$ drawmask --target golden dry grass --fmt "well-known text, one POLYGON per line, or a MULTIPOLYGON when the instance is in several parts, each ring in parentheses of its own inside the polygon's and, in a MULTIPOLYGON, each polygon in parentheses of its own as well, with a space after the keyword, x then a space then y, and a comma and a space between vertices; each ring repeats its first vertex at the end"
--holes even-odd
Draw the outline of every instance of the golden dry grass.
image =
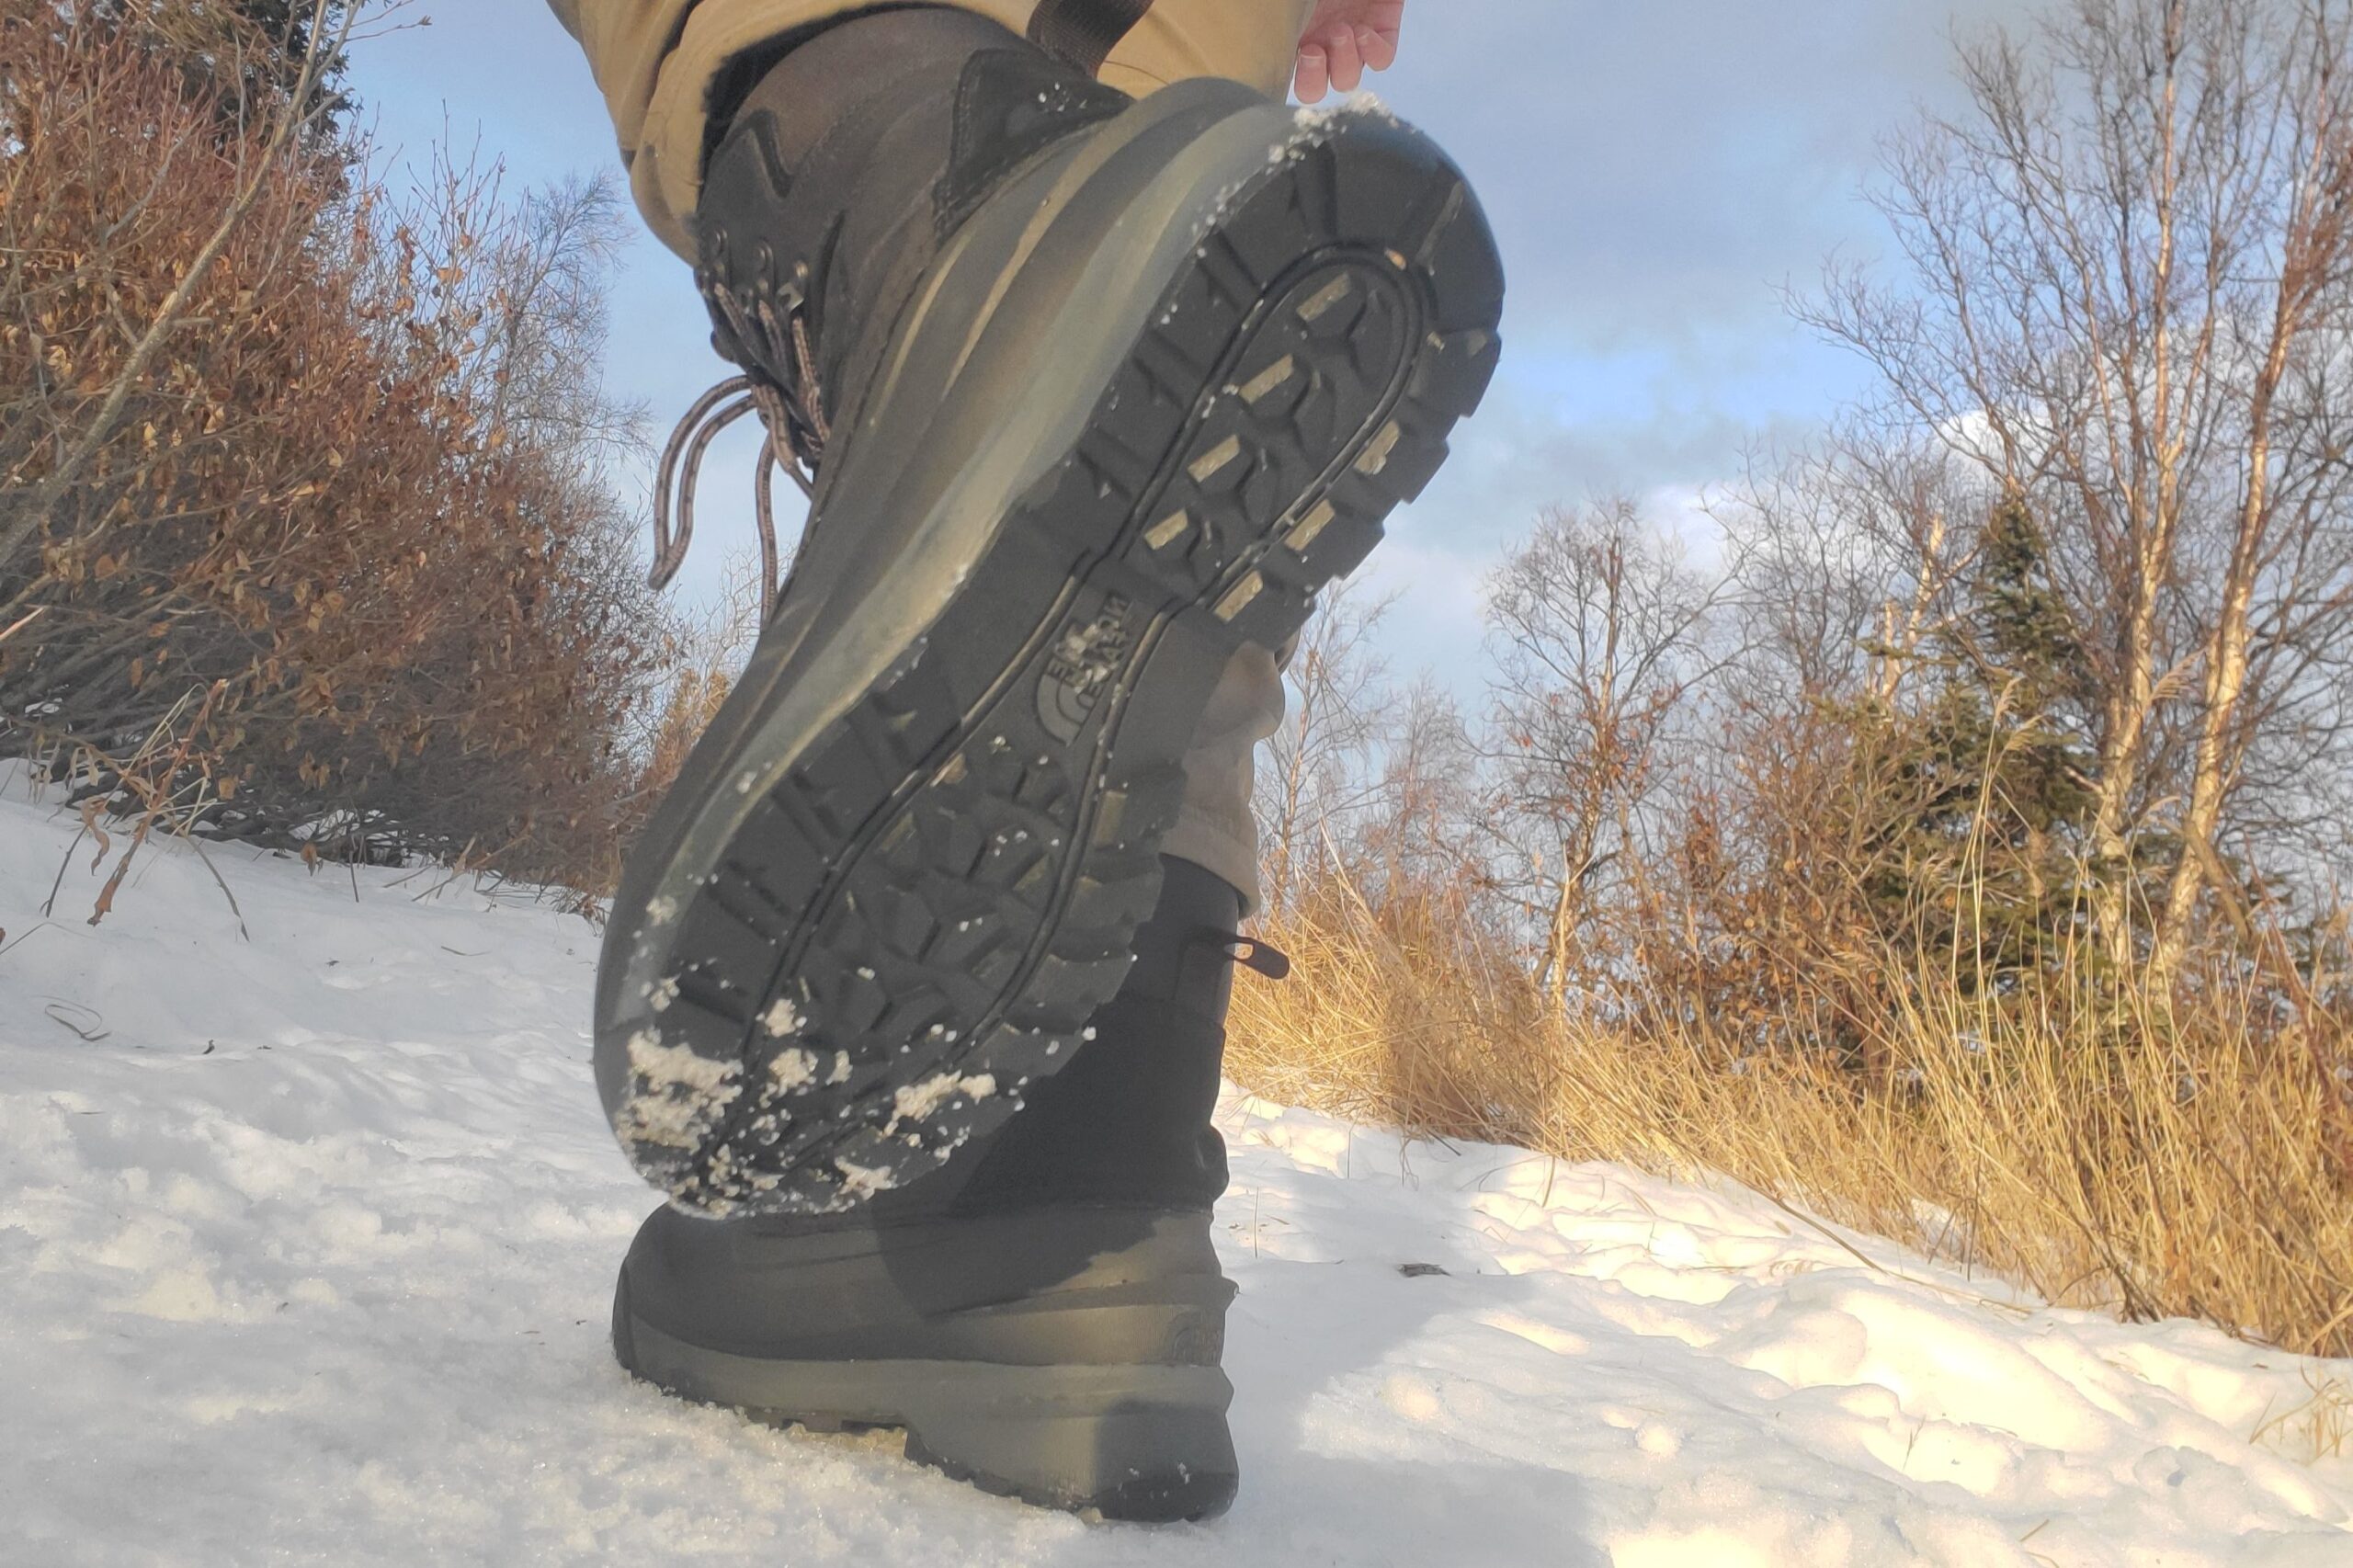
POLYGON ((1929 966, 1868 953, 1887 1006, 1874 1055, 1893 1066, 1872 1083, 1809 1052, 1740 1061, 1675 1026, 1608 1020, 1599 1009, 1550 1008, 1517 963, 1469 934, 1441 894, 1370 902, 1336 876, 1310 891, 1260 934, 1294 956, 1294 978, 1279 985, 1246 976, 1236 1002, 1228 1071, 1254 1093, 1414 1131, 1511 1142, 1567 1158, 1616 1160, 1665 1174, 1714 1171, 1831 1219, 2030 1287, 2047 1301, 2144 1317, 2188 1314, 2298 1352, 2353 1355, 2353 1187, 2346 1105, 2335 1070, 2344 1040, 2313 1041, 2276 1022, 2254 985, 2191 987, 2194 1003, 2109 1005, 2103 1028, 2084 1021, 2063 970, 2053 993, 1975 1001, 1929 966))

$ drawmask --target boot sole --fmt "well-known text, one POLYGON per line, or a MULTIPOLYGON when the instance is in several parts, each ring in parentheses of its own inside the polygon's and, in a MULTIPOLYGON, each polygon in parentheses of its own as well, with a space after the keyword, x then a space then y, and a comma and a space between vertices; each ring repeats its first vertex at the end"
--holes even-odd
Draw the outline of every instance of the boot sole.
POLYGON ((1233 1387, 1219 1369, 1188 1367, 1014 1367, 955 1361, 883 1360, 836 1364, 763 1360, 709 1350, 672 1337, 629 1313, 625 1288, 616 1301, 615 1343, 622 1364, 636 1376, 675 1396, 738 1412, 763 1424, 831 1434, 875 1429, 903 1430, 904 1457, 987 1492, 1037 1506, 1132 1522, 1173 1522, 1211 1517, 1230 1506, 1238 1488, 1238 1467, 1225 1419, 1233 1387))
MULTIPOLYGON (((1365 559, 1393 505, 1415 497, 1446 456, 1446 433, 1478 403, 1496 361, 1501 272, 1476 199, 1431 142, 1383 117, 1279 118, 1286 138, 1269 158, 1267 122, 1174 89, 1147 102, 1173 144, 1153 177, 1194 194, 1142 224, 1178 230, 1176 245, 1105 309, 1142 322, 1115 366, 998 390, 1011 405, 1069 403, 1077 436, 1000 510, 927 625, 881 633, 870 679, 796 678, 741 687, 717 726, 729 739, 691 758, 676 790, 702 813, 615 903, 599 991, 597 1077, 617 1131, 640 1169, 683 1204, 711 1213, 836 1211, 922 1176, 1017 1109, 1022 1088, 1074 1056, 1090 1015, 1117 993, 1159 889, 1159 855, 1184 793, 1183 757, 1220 675, 1245 644, 1279 648, 1303 625, 1318 591, 1365 559), (786 716, 843 683, 822 724, 786 716), (1211 117, 1214 134, 1178 133, 1186 112, 1211 117)), ((858 436, 867 453, 893 449, 887 414, 858 436)))
POLYGON ((634 1375, 684 1399, 734 1409, 759 1422, 829 1433, 878 1428, 902 1429, 906 1457, 997 1494, 1117 1519, 1157 1522, 1204 1517, 1225 1509, 1238 1487, 1238 1468, 1225 1417, 1233 1392, 1219 1365, 1233 1287, 1219 1275, 1206 1218, 1082 1210, 937 1221, 902 1233, 692 1238, 722 1250, 688 1266, 646 1236, 678 1221, 656 1215, 620 1273, 612 1316, 616 1357, 634 1375), (754 1297, 758 1306, 728 1311, 733 1328, 711 1321, 713 1295, 754 1297), (720 1350, 696 1341, 750 1335, 763 1354, 720 1350), (912 1291, 970 1303, 920 1312, 912 1291))

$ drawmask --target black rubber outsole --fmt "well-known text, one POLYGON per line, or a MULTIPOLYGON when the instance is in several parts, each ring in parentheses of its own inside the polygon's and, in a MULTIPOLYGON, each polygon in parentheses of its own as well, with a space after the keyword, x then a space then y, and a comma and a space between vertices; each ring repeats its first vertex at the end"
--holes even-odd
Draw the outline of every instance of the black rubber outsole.
MULTIPOLYGON (((1238 1493, 1240 1477, 1222 1404, 1156 1404, 1147 1398, 1113 1399, 1095 1408, 1055 1400, 1049 1385, 1058 1369, 1041 1367, 877 1362, 830 1367, 749 1363, 674 1341, 636 1318, 625 1273, 615 1299, 612 1338, 617 1358, 632 1376, 676 1398, 733 1412, 762 1426, 828 1437, 896 1431, 905 1459, 995 1496, 1119 1522, 1159 1524, 1204 1520, 1227 1511, 1238 1493), (779 1405, 777 1389, 809 1375, 826 1392, 779 1405), (746 1365, 757 1368, 765 1394, 748 1397, 739 1389, 746 1365), (976 1374, 985 1392, 977 1399, 956 1388, 960 1374, 976 1374)), ((1120 1379, 1122 1369, 1063 1369, 1120 1379)), ((1143 1375, 1174 1369, 1139 1368, 1143 1375)))
POLYGON ((1092 1013, 1117 993, 1158 891, 1160 853, 1183 796, 1182 759, 1218 676, 1245 642, 1278 648, 1302 627, 1319 590, 1366 558, 1393 506, 1415 497, 1445 459, 1448 430, 1477 405, 1495 365, 1502 281, 1490 234, 1461 177, 1426 139, 1381 117, 1320 120, 1230 196, 1106 390, 1074 449, 1021 501, 945 614, 761 796, 688 906, 662 921, 661 1022, 629 1040, 630 1085, 615 1123, 638 1166, 682 1204, 717 1213, 838 1210, 921 1176, 1017 1109, 1022 1088, 1074 1055, 1092 1013), (1045 617, 1006 613, 1036 597, 1040 581, 1063 585, 1045 617))
POLYGON ((908 1432, 903 1454, 908 1460, 987 1493, 1035 1506, 1096 1516, 1106 1521, 1137 1524, 1199 1523, 1229 1510, 1240 1489, 1238 1470, 1191 1470, 1135 1476, 1092 1494, 1078 1495, 1028 1486, 931 1451, 915 1432, 908 1432))

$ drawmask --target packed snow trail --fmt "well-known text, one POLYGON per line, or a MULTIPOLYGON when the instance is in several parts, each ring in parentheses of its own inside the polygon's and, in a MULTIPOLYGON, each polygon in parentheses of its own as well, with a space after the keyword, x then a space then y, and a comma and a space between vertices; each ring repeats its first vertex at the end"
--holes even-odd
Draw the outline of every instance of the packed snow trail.
POLYGON ((2130 1326, 2015 1301, 1884 1245, 1821 1230, 1756 1198, 1494 1149, 1422 1145, 1233 1096, 1222 1115, 1236 1155, 1221 1241, 1241 1290, 1229 1337, 1245 1492, 1230 1517, 1200 1527, 1107 1528, 987 1497, 901 1461, 886 1437, 813 1438, 667 1400, 620 1373, 606 1345, 613 1268, 652 1198, 625 1167, 597 1109, 585 1037, 596 935, 581 919, 429 873, 324 871, 238 849, 210 852, 242 905, 250 942, 193 852, 151 845, 100 928, 84 923, 102 881, 75 822, 11 789, 1 807, 0 1134, 0 1561, 27 1563, 538 1563, 1429 1565, 2353 1563, 2353 1463, 2303 1463, 2249 1437, 2353 1369, 2256 1351, 2195 1325, 2130 1326), (54 919, 38 914, 64 862, 54 919))

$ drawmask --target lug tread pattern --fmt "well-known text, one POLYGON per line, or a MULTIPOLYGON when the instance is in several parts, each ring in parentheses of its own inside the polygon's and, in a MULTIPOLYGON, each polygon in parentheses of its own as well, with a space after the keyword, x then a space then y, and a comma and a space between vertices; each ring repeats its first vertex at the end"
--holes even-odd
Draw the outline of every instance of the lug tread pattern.
MULTIPOLYGON (((1182 752, 1218 673, 1244 642, 1278 647, 1302 626, 1320 590, 1369 555, 1392 506, 1415 495, 1445 458, 1448 431, 1477 404, 1495 365, 1502 284, 1491 238, 1458 173, 1418 134, 1375 118, 1332 119, 1233 196, 1114 379, 1075 449, 1008 518, 1006 532, 1051 541, 1073 570, 1060 609, 979 710, 967 710, 948 676, 957 609, 766 790, 698 896, 667 933, 671 999, 651 1024, 661 1047, 685 1046, 716 1072, 633 1079, 657 1126, 688 1126, 691 1139, 625 1141, 640 1168, 685 1205, 717 1213, 835 1211, 923 1176, 1017 1109, 1017 1088, 1073 1057, 1090 1016, 1120 989, 1134 934, 1158 898, 1159 850, 1183 799, 1182 752)), ((988 615, 977 586, 959 603, 988 615)))

